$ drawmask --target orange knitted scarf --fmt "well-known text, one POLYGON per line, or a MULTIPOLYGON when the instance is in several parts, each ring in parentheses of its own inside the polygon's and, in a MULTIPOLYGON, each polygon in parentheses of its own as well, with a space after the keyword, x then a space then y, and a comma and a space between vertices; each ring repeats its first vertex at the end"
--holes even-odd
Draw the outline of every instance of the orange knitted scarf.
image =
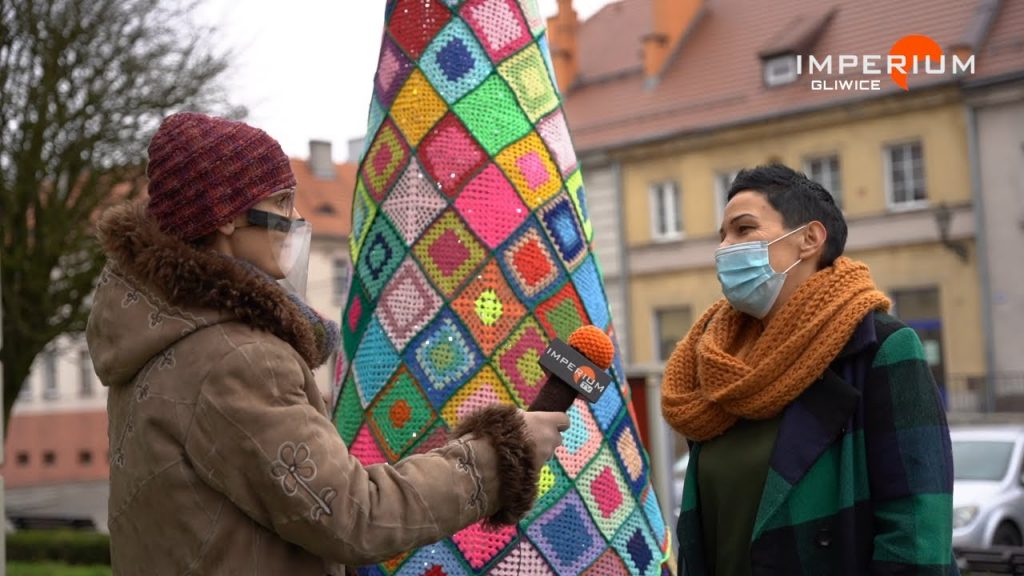
POLYGON ((767 419, 775 416, 819 378, 845 345, 864 316, 871 310, 887 310, 890 302, 875 286, 866 265, 841 256, 833 265, 817 272, 805 281, 762 330, 761 321, 735 310, 723 299, 712 306, 677 346, 666 365, 662 391, 663 415, 672 427, 688 438, 700 441, 708 440, 724 433, 739 419, 767 419))

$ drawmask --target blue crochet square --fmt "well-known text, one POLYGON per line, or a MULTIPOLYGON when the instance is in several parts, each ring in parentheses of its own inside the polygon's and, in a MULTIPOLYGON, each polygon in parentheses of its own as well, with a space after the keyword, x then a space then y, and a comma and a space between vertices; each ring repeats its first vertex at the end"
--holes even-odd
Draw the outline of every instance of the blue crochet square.
POLYGON ((567 496, 545 513, 528 528, 526 532, 558 574, 579 574, 598 557, 605 546, 604 540, 598 531, 578 494, 573 490, 567 496))
POLYGON ((573 280, 585 308, 593 324, 602 329, 606 329, 610 320, 608 307, 599 272, 593 255, 591 253, 572 275, 573 280))
POLYGON ((407 346, 404 354, 406 363, 424 390, 432 405, 439 411, 454 393, 479 370, 484 360, 483 355, 466 329, 450 310, 445 309, 407 346))
POLYGON ((384 386, 401 362, 401 359, 390 343, 389 337, 375 317, 370 323, 366 331, 362 342, 358 348, 353 363, 353 369, 363 405, 368 405, 384 386))
POLYGON ((551 241, 569 270, 576 270, 586 254, 586 246, 576 213, 571 201, 567 195, 561 194, 541 210, 540 218, 551 241))
POLYGON ((660 551, 658 544, 654 542, 650 534, 650 530, 641 512, 637 510, 624 524, 611 543, 619 553, 620 557, 627 565, 630 574, 641 576, 660 576, 661 572, 660 551))
POLYGON ((622 396, 619 389, 619 383, 614 380, 596 404, 589 405, 593 414, 600 427, 603 431, 607 431, 614 422, 616 418, 623 409, 623 403, 622 396))
POLYGON ((448 576, 464 576, 469 574, 459 555, 455 553, 443 542, 439 542, 421 549, 404 563, 394 576, 419 576, 441 574, 448 576))
POLYGON ((482 83, 493 70, 493 66, 468 26, 462 20, 453 20, 438 35, 427 48, 419 62, 420 67, 436 90, 449 105, 453 104, 482 83))

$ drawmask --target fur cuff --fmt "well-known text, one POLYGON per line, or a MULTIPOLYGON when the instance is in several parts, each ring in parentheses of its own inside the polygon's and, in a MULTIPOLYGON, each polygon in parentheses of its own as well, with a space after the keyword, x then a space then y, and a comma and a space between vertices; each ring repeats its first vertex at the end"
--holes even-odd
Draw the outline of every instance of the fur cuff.
POLYGON ((485 525, 496 527, 515 524, 526 515, 532 507, 537 493, 538 472, 533 463, 533 446, 528 436, 524 419, 516 407, 509 405, 493 405, 473 413, 460 423, 454 432, 456 438, 467 436, 489 440, 496 455, 498 482, 499 509, 485 521, 485 525))

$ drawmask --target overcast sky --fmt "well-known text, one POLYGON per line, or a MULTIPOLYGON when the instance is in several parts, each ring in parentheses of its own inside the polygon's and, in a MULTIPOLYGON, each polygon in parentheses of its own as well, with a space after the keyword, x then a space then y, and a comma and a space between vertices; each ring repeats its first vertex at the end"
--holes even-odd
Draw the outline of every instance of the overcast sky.
MULTIPOLYGON (((226 80, 232 102, 249 107, 248 122, 265 130, 280 141, 290 156, 307 157, 309 139, 332 140, 335 161, 347 160, 347 140, 363 135, 383 22, 385 0, 206 0, 195 13, 199 24, 216 26, 215 46, 234 52, 233 67, 226 80)), ((585 18, 613 0, 573 0, 580 18, 585 18)), ((557 0, 537 0, 544 16, 552 16, 557 10, 557 0)))

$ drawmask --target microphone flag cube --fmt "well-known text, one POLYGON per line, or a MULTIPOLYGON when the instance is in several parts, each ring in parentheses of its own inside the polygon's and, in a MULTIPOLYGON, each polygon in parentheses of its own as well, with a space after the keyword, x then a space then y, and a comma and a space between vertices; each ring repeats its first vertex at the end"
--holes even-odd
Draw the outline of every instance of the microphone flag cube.
POLYGON ((611 383, 611 378, 601 367, 590 361, 587 357, 564 342, 556 338, 551 341, 540 360, 541 366, 554 376, 567 384, 577 391, 590 403, 596 403, 611 383))

